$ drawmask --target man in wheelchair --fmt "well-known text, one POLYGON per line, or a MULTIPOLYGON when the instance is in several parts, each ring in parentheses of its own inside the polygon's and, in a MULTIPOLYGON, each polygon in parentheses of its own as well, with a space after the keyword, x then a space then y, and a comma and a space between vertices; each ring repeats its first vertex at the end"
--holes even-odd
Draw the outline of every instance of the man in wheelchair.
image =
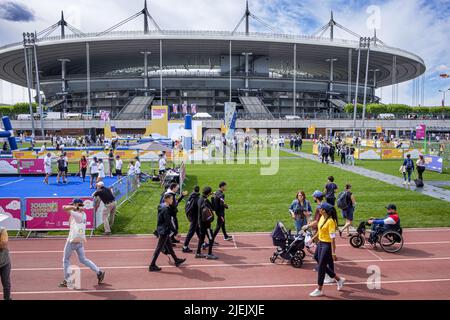
POLYGON ((385 218, 381 219, 372 218, 367 221, 367 224, 371 225, 371 233, 369 238, 369 242, 373 244, 376 243, 379 235, 388 230, 392 230, 397 231, 401 233, 400 220, 395 204, 391 204, 386 207, 387 210, 387 214, 385 218))

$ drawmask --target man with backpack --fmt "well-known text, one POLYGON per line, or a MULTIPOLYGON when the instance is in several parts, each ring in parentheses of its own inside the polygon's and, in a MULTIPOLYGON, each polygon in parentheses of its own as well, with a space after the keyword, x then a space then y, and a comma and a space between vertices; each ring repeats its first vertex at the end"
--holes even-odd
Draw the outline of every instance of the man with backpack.
POLYGON ((225 210, 228 209, 228 205, 225 202, 225 196, 224 192, 226 191, 227 186, 226 182, 220 182, 219 188, 215 193, 213 197, 213 206, 215 210, 217 217, 217 223, 216 228, 213 235, 214 240, 221 229, 222 229, 225 241, 231 241, 233 238, 227 234, 225 224, 225 210))
POLYGON ((412 159, 410 154, 407 154, 406 159, 404 159, 403 164, 401 167, 401 171, 403 175, 404 179, 403 185, 407 185, 405 184, 410 185, 411 183, 411 177, 412 173, 415 169, 414 167, 414 163, 412 159))
POLYGON ((351 191, 351 185, 346 183, 345 190, 338 195, 337 204, 338 208, 340 208, 342 212, 342 215, 345 220, 345 224, 342 228, 338 230, 341 237, 344 230, 347 229, 348 236, 350 236, 350 228, 354 219, 353 216, 356 204, 355 198, 351 191))
POLYGON ((169 193, 163 194, 163 203, 158 206, 158 216, 157 229, 159 237, 157 246, 154 253, 152 260, 149 267, 149 272, 154 272, 161 271, 161 268, 156 265, 156 261, 160 253, 164 250, 168 252, 174 260, 176 268, 186 261, 186 259, 181 259, 176 256, 172 246, 171 237, 171 233, 175 233, 176 231, 175 227, 172 222, 171 211, 170 207, 173 203, 173 196, 169 193))
POLYGON ((189 247, 190 242, 195 232, 198 238, 200 238, 198 219, 198 202, 200 195, 200 187, 195 185, 194 191, 190 194, 185 206, 185 210, 186 216, 190 224, 189 230, 186 236, 184 244, 182 250, 185 253, 190 253, 193 251, 189 247))
POLYGON ((328 182, 325 186, 324 190, 325 194, 326 202, 332 205, 333 206, 335 205, 336 197, 335 195, 338 189, 338 187, 334 182, 334 178, 333 176, 329 176, 328 178, 328 182))
POLYGON ((212 204, 208 198, 212 193, 211 187, 207 186, 203 190, 202 194, 199 198, 198 203, 198 217, 199 231, 200 235, 197 249, 196 258, 205 258, 215 260, 219 258, 212 254, 212 250, 214 242, 213 232, 211 228, 211 224, 214 219, 214 213, 212 204), (208 237, 209 244, 208 245, 208 254, 206 255, 202 254, 201 252, 205 237, 208 237))

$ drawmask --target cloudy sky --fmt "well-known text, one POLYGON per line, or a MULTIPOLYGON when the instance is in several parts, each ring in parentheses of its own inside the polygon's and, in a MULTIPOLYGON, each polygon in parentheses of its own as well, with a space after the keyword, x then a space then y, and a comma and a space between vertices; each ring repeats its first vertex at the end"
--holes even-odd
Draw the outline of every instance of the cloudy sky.
MULTIPOLYGON (((450 18, 450 0, 376 0, 372 1, 354 0, 249 0, 251 12, 283 32, 298 34, 310 34, 326 23, 332 9, 336 21, 359 34, 369 36, 373 34, 373 25, 377 27, 377 36, 387 44, 416 53, 424 59, 427 67, 425 78, 425 105, 441 105, 442 95, 437 90, 450 89, 450 79, 439 78, 440 73, 450 73, 450 46, 449 42, 450 18)), ((63 9, 67 21, 84 32, 102 31, 143 8, 143 0, 0 0, 0 45, 21 40, 22 31, 40 31, 56 22, 60 17, 60 13, 63 9)), ((148 0, 149 11, 163 29, 232 30, 242 16, 246 0, 148 0)), ((0 102, 23 101, 26 97, 24 90, 18 87, 11 88, 10 84, 3 81, 0 90, 0 102)), ((412 104, 413 82, 399 84, 398 97, 400 103, 412 104)), ((385 104, 391 102, 391 87, 386 87, 377 92, 385 104)), ((124 30, 140 30, 142 26, 142 19, 121 28, 124 30)), ((256 31, 269 31, 263 26, 254 21, 250 27, 256 31)), ((352 38, 345 33, 336 31, 335 38, 352 38)), ((446 104, 450 105, 450 91, 446 104)))

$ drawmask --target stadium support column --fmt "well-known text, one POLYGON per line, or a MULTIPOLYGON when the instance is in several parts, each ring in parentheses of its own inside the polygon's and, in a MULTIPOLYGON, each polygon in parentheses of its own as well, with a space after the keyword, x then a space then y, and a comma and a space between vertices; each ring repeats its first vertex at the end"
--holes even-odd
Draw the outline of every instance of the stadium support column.
POLYGON ((36 41, 37 36, 36 33, 35 34, 31 34, 32 37, 31 37, 33 45, 34 58, 35 62, 36 84, 36 91, 38 99, 38 102, 40 117, 41 132, 43 139, 45 136, 44 126, 43 117, 43 112, 42 99, 40 89, 40 80, 38 64, 37 56, 36 41))
POLYGON ((352 49, 350 48, 348 52, 348 92, 347 101, 350 105, 351 101, 351 91, 352 69, 352 49))
POLYGON ((364 93, 363 102, 362 121, 362 133, 365 139, 366 136, 365 123, 365 115, 367 99, 367 93, 368 79, 369 67, 370 47, 370 38, 366 38, 365 45, 367 48, 366 63, 365 76, 364 93))
POLYGON ((89 114, 91 110, 91 93, 90 74, 90 47, 88 42, 86 42, 86 63, 87 73, 86 71, 87 77, 87 82, 86 80, 87 86, 87 99, 86 112, 89 116, 89 114))
POLYGON ((145 91, 144 95, 147 96, 148 96, 148 55, 152 53, 149 51, 144 51, 140 53, 144 55, 144 85, 145 91))
MULTIPOLYGON (((329 89, 329 97, 327 97, 331 100, 333 97, 333 93, 332 95, 334 88, 333 82, 334 80, 334 62, 338 60, 337 58, 329 58, 331 59, 327 59, 324 61, 330 62, 330 70, 329 89)), ((330 100, 329 106, 330 105, 329 111, 331 116, 332 109, 331 108, 332 105, 330 100)))
POLYGON ((356 82, 354 104, 353 124, 353 137, 355 133, 356 124, 357 108, 358 94, 359 82, 360 68, 361 48, 361 37, 358 51, 357 69, 356 82))
POLYGON ((66 63, 71 61, 68 59, 59 59, 57 60, 61 62, 61 80, 62 94, 64 98, 64 108, 63 113, 66 113, 67 105, 66 78, 66 63))
POLYGON ((232 98, 232 42, 230 39, 229 44, 229 102, 231 102, 232 98))
POLYGON ((297 48, 295 43, 294 45, 293 52, 293 61, 294 66, 293 71, 293 114, 295 117, 296 113, 296 68, 297 64, 296 57, 297 53, 296 55, 297 48))
POLYGON ((160 104, 162 107, 163 103, 163 89, 162 84, 163 86, 162 73, 162 43, 162 39, 160 39, 160 104))
POLYGON ((30 78, 30 69, 28 55, 27 46, 27 42, 26 38, 27 34, 23 32, 24 44, 24 51, 25 67, 27 82, 28 95, 29 103, 29 108, 31 120, 32 132, 32 136, 34 139, 35 135, 34 116, 33 112, 32 103, 31 83, 30 78))

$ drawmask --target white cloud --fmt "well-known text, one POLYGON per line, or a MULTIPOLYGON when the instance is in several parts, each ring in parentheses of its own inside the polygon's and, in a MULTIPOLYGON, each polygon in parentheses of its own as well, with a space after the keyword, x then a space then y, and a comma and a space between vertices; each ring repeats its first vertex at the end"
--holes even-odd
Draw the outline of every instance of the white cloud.
POLYGON ((20 219, 14 218, 11 213, 4 211, 3 207, 0 206, 0 217, 1 215, 2 219, 0 219, 0 225, 5 228, 9 230, 19 230, 21 227, 21 223, 20 219), (5 217, 6 215, 6 219, 5 217))
POLYGON ((17 175, 18 169, 16 168, 7 161, 5 160, 0 160, 0 172, 3 174, 12 174, 16 173, 17 175))

